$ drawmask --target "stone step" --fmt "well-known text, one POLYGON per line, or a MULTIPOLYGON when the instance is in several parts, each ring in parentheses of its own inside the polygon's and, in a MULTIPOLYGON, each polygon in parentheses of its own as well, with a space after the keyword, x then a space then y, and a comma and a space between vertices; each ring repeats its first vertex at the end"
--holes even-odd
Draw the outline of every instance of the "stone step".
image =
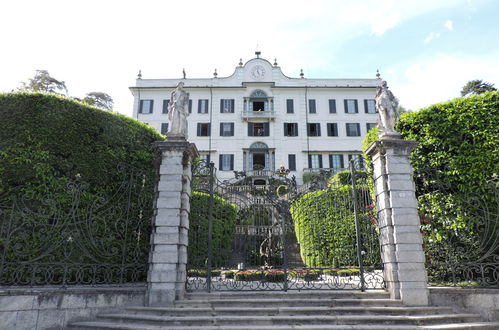
POLYGON ((289 298, 304 299, 312 298, 317 299, 326 299, 343 298, 347 297, 352 299, 355 298, 361 299, 368 298, 389 298, 389 293, 381 290, 373 290, 364 292, 347 290, 329 290, 325 291, 317 290, 304 290, 302 291, 290 291, 286 292, 282 291, 238 291, 216 292, 209 293, 205 292, 196 292, 186 293, 183 299, 186 300, 202 300, 225 299, 246 299, 254 297, 261 299, 289 298))
POLYGON ((452 323, 477 322, 480 320, 480 316, 475 314, 448 314, 426 315, 339 315, 335 316, 321 315, 306 315, 296 316, 292 315, 284 316, 194 316, 177 317, 149 315, 137 314, 99 314, 97 318, 101 321, 127 323, 125 324, 135 323, 139 326, 145 325, 178 326, 203 326, 210 325, 238 327, 240 325, 265 326, 271 326, 275 325, 290 326, 306 324, 309 325, 372 325, 376 324, 389 325, 426 325, 452 323))
POLYGON ((385 307, 369 306, 327 307, 319 306, 315 307, 305 306, 300 306, 296 307, 239 307, 191 308, 174 308, 152 307, 133 307, 124 309, 126 314, 135 314, 165 316, 188 316, 192 315, 203 316, 233 315, 246 316, 250 315, 259 316, 264 315, 268 316, 283 315, 362 315, 366 314, 371 315, 375 315, 379 314, 386 315, 420 315, 452 313, 452 308, 448 307, 385 307))
POLYGON ((401 306, 402 304, 401 300, 385 299, 377 299, 339 298, 328 299, 320 298, 305 298, 286 298, 278 299, 270 298, 266 299, 249 298, 245 299, 230 299, 184 300, 176 301, 174 305, 179 308, 190 307, 203 307, 208 308, 227 306, 225 307, 243 306, 252 307, 282 307, 286 306, 290 307, 297 306, 325 306, 329 307, 344 306, 401 306))
POLYGON ((95 321, 93 322, 75 322, 67 327, 71 329, 90 330, 94 330, 98 329, 103 330, 108 329, 139 330, 215 330, 296 330, 345 330, 349 329, 368 330, 403 330, 430 329, 463 330, 467 329, 472 330, 492 330, 499 329, 499 323, 484 322, 457 323, 441 325, 427 325, 423 326, 405 325, 315 325, 304 325, 284 326, 274 325, 270 328, 267 326, 237 325, 237 327, 231 326, 175 326, 171 327, 122 323, 102 322, 95 321))

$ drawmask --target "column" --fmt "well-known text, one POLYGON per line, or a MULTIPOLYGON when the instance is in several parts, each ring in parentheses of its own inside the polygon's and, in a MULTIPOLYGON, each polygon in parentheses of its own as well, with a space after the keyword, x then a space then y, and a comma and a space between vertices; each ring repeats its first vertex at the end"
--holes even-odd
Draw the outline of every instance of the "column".
POLYGON ((192 171, 191 167, 192 159, 199 155, 194 144, 189 143, 182 139, 170 141, 155 142, 154 146, 161 154, 161 163, 159 167, 159 179, 156 189, 156 198, 151 239, 151 248, 149 256, 149 265, 147 283, 147 296, 146 305, 151 306, 171 306, 175 300, 183 297, 185 288, 189 219, 192 171))
POLYGON ((415 193, 415 187, 412 168, 410 164, 410 153, 416 145, 416 141, 407 141, 400 139, 384 139, 373 143, 366 152, 371 157, 373 164, 373 177, 377 204, 380 239, 385 281, 392 299, 401 299, 404 305, 428 305, 428 298, 427 279, 418 212, 418 205, 415 193))

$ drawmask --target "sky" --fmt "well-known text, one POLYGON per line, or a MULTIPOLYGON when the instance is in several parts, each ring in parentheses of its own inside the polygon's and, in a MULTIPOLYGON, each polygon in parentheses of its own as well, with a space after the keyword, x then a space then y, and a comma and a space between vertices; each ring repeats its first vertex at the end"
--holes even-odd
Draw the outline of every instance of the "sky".
POLYGON ((107 92, 115 101, 114 111, 131 116, 133 99, 128 87, 134 86, 137 73, 141 69, 143 78, 181 78, 184 67, 188 78, 210 78, 216 68, 220 77, 231 76, 241 57, 244 62, 254 57, 256 47, 272 64, 275 57, 285 76, 298 77, 302 68, 306 78, 375 78, 377 68, 403 107, 415 110, 460 96, 460 90, 469 80, 481 79, 499 86, 499 1, 493 0, 294 0, 252 1, 224 0, 139 1, 117 0, 11 0, 0 3, 0 92, 13 91, 35 74, 36 70, 47 70, 51 76, 66 83, 70 96, 83 98, 87 92, 107 92))

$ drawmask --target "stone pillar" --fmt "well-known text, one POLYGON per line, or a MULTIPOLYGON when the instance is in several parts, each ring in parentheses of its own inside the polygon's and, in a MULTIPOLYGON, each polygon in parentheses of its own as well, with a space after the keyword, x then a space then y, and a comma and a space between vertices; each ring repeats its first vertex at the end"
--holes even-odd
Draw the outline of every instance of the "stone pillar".
POLYGON ((428 305, 428 298, 427 279, 418 212, 418 205, 415 193, 415 186, 410 158, 410 153, 416 145, 416 141, 408 141, 400 139, 382 139, 373 143, 366 152, 371 157, 373 164, 373 175, 379 222, 381 249, 385 280, 392 299, 401 299, 404 305, 428 305))
POLYGON ((189 221, 192 172, 191 167, 191 162, 198 154, 195 145, 187 142, 183 139, 156 142, 154 146, 161 154, 161 163, 159 167, 159 179, 156 190, 156 197, 155 208, 151 238, 151 248, 149 256, 149 265, 147 283, 147 292, 146 305, 151 306, 167 306, 172 304, 175 300, 183 297, 185 288, 189 221))

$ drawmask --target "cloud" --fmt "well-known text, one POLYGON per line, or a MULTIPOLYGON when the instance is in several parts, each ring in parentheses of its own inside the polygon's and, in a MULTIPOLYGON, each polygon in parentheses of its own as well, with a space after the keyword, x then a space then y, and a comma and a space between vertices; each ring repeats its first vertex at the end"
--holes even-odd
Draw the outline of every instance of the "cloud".
POLYGON ((424 43, 427 44, 431 42, 431 41, 439 38, 440 37, 440 33, 432 32, 431 31, 425 39, 424 38, 424 43))
POLYGON ((499 82, 499 64, 496 59, 499 55, 498 51, 484 55, 468 56, 449 54, 440 54, 431 58, 414 60, 410 63, 400 64, 384 69, 386 79, 395 95, 399 98, 402 105, 407 108, 413 110, 417 110, 433 104, 446 101, 460 96, 460 92, 463 86, 469 81, 475 79, 480 79, 497 85, 499 82))
POLYGON ((445 21, 444 26, 446 28, 450 31, 454 30, 453 29, 453 21, 449 19, 445 21))

